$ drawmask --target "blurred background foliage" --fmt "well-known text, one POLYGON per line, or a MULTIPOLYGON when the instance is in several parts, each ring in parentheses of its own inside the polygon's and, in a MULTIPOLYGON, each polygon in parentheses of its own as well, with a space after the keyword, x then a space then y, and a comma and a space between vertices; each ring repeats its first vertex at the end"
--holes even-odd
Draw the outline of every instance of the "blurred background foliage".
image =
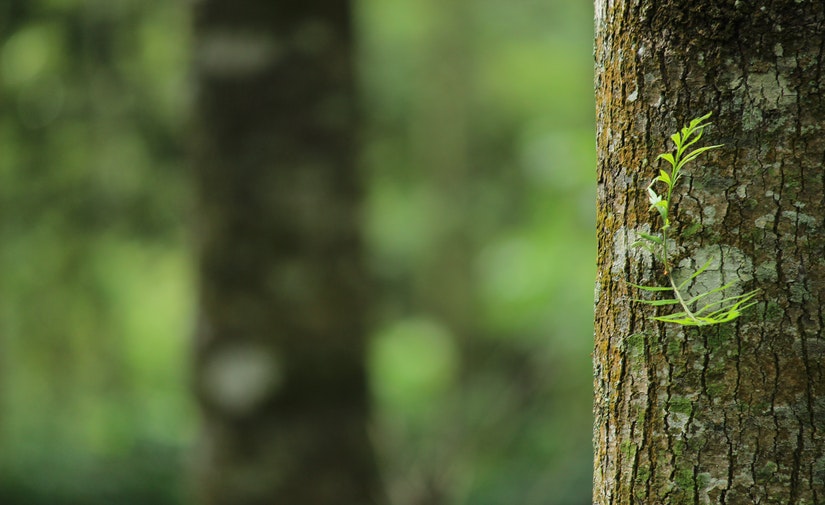
MULTIPOLYGON (((377 290, 370 364, 376 411, 373 433, 391 504, 590 504, 592 288, 595 265, 592 73, 592 5, 564 0, 451 0, 361 0, 355 3, 364 117, 361 164, 367 189, 364 228, 377 290)), ((197 424, 189 387, 189 337, 193 328, 196 284, 192 265, 191 196, 186 158, 190 34, 187 2, 166 0, 4 0, 0 8, 0 504, 187 504, 186 469, 197 424)))

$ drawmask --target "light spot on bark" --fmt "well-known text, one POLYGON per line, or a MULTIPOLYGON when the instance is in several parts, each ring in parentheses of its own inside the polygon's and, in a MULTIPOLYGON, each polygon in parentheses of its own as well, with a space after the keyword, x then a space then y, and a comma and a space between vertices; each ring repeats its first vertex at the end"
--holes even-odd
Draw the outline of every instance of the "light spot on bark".
POLYGON ((710 498, 710 493, 717 489, 726 489, 728 486, 728 482, 726 478, 716 478, 709 472, 697 474, 697 482, 701 484, 699 491, 699 504, 709 504, 716 502, 710 498))
POLYGON ((677 412, 670 412, 668 415, 668 424, 670 428, 680 433, 684 432, 690 417, 688 414, 677 412))
POLYGON ((603 22, 607 17, 608 12, 612 11, 617 0, 595 0, 595 20, 597 25, 603 22))
POLYGON ((703 220, 703 225, 711 225, 715 223, 716 214, 717 212, 715 207, 709 205, 702 208, 703 220))
POLYGON ((215 31, 202 35, 196 50, 196 60, 200 69, 210 75, 227 78, 242 78, 257 73, 273 63, 283 54, 283 50, 272 35, 245 31, 215 31))
POLYGON ((783 48, 781 44, 777 42, 774 46, 774 52, 775 56, 780 57, 782 57, 784 54, 783 48))
POLYGON ((627 231, 626 227, 622 227, 614 233, 613 242, 613 252, 612 256, 613 260, 611 268, 611 274, 616 275, 620 275, 624 270, 627 262, 628 254, 628 244, 627 231))
POLYGON ((776 109, 783 104, 793 103, 796 99, 796 95, 789 86, 785 78, 781 74, 767 73, 750 73, 747 78, 747 85, 750 92, 751 98, 762 98, 764 102, 761 104, 770 109, 776 109))
POLYGON ((750 107, 745 109, 742 118, 742 124, 743 130, 747 131, 751 131, 759 127, 763 120, 762 110, 754 107, 750 107))
POLYGON ((816 219, 812 216, 798 211, 792 211, 783 211, 782 216, 791 220, 792 222, 808 226, 809 227, 816 227, 818 223, 816 219))
POLYGON ((646 269, 652 268, 652 254, 642 247, 632 247, 640 238, 639 232, 647 233, 651 233, 649 224, 645 224, 637 230, 624 227, 619 228, 614 234, 613 241, 614 248, 613 255, 613 261, 610 272, 614 275, 622 275, 625 269, 628 259, 631 259, 640 264, 646 269))
POLYGON ((753 487, 754 483, 753 475, 750 471, 747 471, 736 474, 733 479, 732 487, 736 487, 745 489, 749 489, 753 487))
POLYGON ((754 222, 754 225, 758 228, 762 229, 771 228, 774 226, 776 216, 773 214, 767 214, 757 218, 754 222))
POLYGON ((776 261, 767 261, 757 266, 755 274, 758 280, 762 282, 776 281, 778 279, 778 275, 776 269, 776 261))
POLYGON ((645 73, 644 77, 646 101, 650 105, 656 107, 660 106, 662 104, 663 98, 661 86, 661 80, 655 73, 645 73))
POLYGON ((248 342, 239 342, 220 348, 210 355, 204 367, 202 376, 203 386, 209 400, 225 413, 235 416, 243 416, 251 413, 265 402, 280 385, 283 373, 281 361, 271 350, 259 344, 248 342))
POLYGON ((825 454, 824 456, 819 457, 814 464, 813 471, 813 483, 816 485, 825 485, 825 454))
POLYGON ((678 283, 687 278, 694 272, 710 261, 708 268, 694 280, 689 289, 691 295, 708 292, 732 282, 738 282, 722 293, 717 293, 703 298, 703 303, 713 303, 724 297, 737 295, 742 293, 742 287, 737 283, 746 282, 752 279, 753 265, 752 259, 744 254, 740 249, 722 244, 717 244, 698 249, 693 253, 692 257, 682 260, 674 273, 674 279, 678 283))

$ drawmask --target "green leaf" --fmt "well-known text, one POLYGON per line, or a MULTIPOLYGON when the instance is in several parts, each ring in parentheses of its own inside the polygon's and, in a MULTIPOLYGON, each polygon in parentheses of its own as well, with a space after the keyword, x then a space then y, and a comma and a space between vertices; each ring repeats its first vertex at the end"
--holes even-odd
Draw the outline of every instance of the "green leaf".
POLYGON ((678 299, 670 299, 650 300, 638 299, 633 301, 635 301, 643 303, 652 306, 676 305, 680 303, 678 299))
POLYGON ((682 137, 680 133, 675 133, 670 136, 670 139, 673 141, 677 148, 681 147, 682 143, 682 137))
POLYGON ((702 147, 695 149, 697 150, 692 151, 679 161, 678 168, 682 167, 687 163, 693 160, 703 153, 709 150, 717 148, 724 146, 720 144, 721 145, 715 145, 702 147))
POLYGON ((639 232, 639 236, 646 240, 657 243, 658 244, 663 244, 663 241, 661 237, 654 235, 648 234, 643 232, 639 232))
POLYGON ((696 325, 697 324, 695 320, 690 318, 685 312, 679 312, 668 315, 662 316, 657 316, 653 317, 654 320, 678 324, 686 326, 696 325))
POLYGON ((647 188, 647 192, 649 196, 649 200, 651 204, 652 205, 661 200, 661 196, 657 194, 653 187, 652 187, 655 182, 654 180, 647 188))
POLYGON ((629 285, 641 290, 649 292, 653 292, 672 291, 672 287, 658 286, 645 286, 628 283, 629 285))
POLYGON ((681 152, 686 151, 690 146, 694 144, 700 140, 703 134, 704 130, 704 125, 698 129, 689 133, 689 137, 690 136, 694 137, 690 141, 683 144, 681 148, 681 152))
MULTIPOLYGON (((736 284, 736 281, 733 281, 724 285, 699 294, 693 297, 685 303, 692 304, 706 297, 714 294, 721 293, 732 287, 736 284)), ((708 305, 712 306, 721 304, 736 298, 737 297, 728 297, 712 303, 708 305)))
POLYGON ((672 187, 672 183, 671 178, 669 174, 663 170, 660 170, 660 174, 657 178, 657 180, 661 181, 667 184, 672 187))
POLYGON ((668 201, 660 199, 651 205, 651 207, 657 210, 661 216, 664 222, 667 223, 668 221, 668 201))
POLYGON ((664 153, 659 155, 658 155, 657 159, 663 159, 669 163, 674 167, 676 166, 676 163, 674 159, 673 154, 669 153, 664 153))
POLYGON ((689 126, 691 128, 695 128, 712 116, 712 112, 713 111, 709 112, 703 116, 694 119, 690 121, 689 126))

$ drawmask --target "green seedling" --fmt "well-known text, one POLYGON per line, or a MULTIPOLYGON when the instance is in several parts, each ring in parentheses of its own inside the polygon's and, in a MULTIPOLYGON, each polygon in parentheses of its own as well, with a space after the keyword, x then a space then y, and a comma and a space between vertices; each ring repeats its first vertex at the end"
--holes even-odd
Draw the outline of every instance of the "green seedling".
POLYGON ((736 282, 728 283, 697 295, 689 296, 685 292, 692 282, 710 267, 711 259, 678 285, 673 277, 669 247, 670 232, 672 223, 672 199, 676 185, 682 177, 685 165, 707 151, 722 147, 722 145, 705 146, 689 150, 702 136, 711 112, 694 120, 670 137, 675 146, 675 151, 661 154, 656 158, 666 161, 670 170, 662 169, 659 174, 646 188, 651 211, 659 215, 662 224, 658 233, 639 233, 640 239, 632 245, 642 247, 649 251, 664 267, 664 273, 669 282, 669 286, 648 286, 632 285, 642 291, 659 294, 672 294, 666 298, 650 300, 642 299, 636 301, 653 306, 676 306, 682 310, 670 314, 653 317, 658 321, 687 326, 701 326, 725 323, 738 318, 744 310, 756 304, 754 300, 758 289, 739 295, 726 296, 725 294, 736 282), (717 300, 705 303, 706 298, 716 294, 717 300), (657 193, 657 186, 665 188, 662 194, 657 193))

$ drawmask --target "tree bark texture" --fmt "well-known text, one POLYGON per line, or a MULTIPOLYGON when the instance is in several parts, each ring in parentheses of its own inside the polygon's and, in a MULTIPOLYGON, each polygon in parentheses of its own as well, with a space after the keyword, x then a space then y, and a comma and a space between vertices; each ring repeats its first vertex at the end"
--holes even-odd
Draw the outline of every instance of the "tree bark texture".
POLYGON ((194 148, 195 174, 198 186, 201 319, 196 346, 195 385, 205 424, 198 484, 203 503, 219 505, 270 504, 330 505, 378 503, 376 471, 367 432, 369 405, 364 361, 367 282, 362 260, 359 217, 360 192, 354 152, 357 117, 354 95, 353 44, 349 2, 243 0, 233 2, 202 0, 195 5, 195 74, 197 89, 194 148))
POLYGON ((825 112, 823 69, 825 53, 825 2, 794 0, 759 2, 738 0, 596 0, 596 67, 598 170, 598 271, 596 291, 594 503, 603 504, 825 504, 825 348, 823 306, 825 300, 825 112), (707 274, 712 282, 738 281, 742 289, 759 288, 758 303, 733 323, 690 329, 652 321, 650 316, 669 312, 633 301, 648 296, 627 284, 663 285, 662 265, 641 249, 630 247, 640 233, 658 228, 658 217, 649 211, 645 188, 665 165, 656 156, 673 148, 667 137, 690 120, 711 111, 715 114, 699 145, 724 144, 687 166, 674 200, 675 265, 696 270, 708 257, 716 260, 707 274))

